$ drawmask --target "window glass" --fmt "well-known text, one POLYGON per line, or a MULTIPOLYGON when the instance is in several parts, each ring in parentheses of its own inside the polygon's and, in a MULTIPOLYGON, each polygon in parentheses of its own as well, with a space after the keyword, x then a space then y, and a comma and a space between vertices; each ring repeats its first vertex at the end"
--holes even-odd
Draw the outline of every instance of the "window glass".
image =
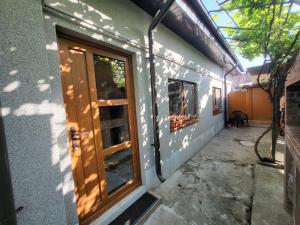
POLYGON ((172 131, 190 124, 196 121, 197 117, 196 98, 196 85, 193 83, 183 81, 173 80, 170 79, 168 84, 169 104, 170 126, 170 130, 172 131))
POLYGON ((216 113, 221 112, 222 108, 222 101, 221 90, 222 89, 218 88, 213 87, 213 112, 216 113))
POLYGON ((195 101, 196 103, 195 94, 195 85, 190 83, 183 83, 184 87, 184 114, 188 117, 185 119, 190 120, 195 118, 193 118, 196 114, 196 106, 195 101))
POLYGON ((125 72, 125 62, 120 60, 98 55, 94 55, 94 64, 96 79, 97 95, 98 99, 126 99, 127 97, 126 91, 125 72))
POLYGON ((127 148, 121 151, 119 151, 109 156, 105 156, 105 172, 107 184, 107 191, 109 195, 127 182, 133 179, 133 172, 132 155, 131 150, 127 148))
POLYGON ((125 105, 122 105, 118 106, 109 106, 101 107, 99 108, 100 112, 100 113, 101 124, 100 122, 102 137, 103 148, 105 149, 115 145, 120 144, 126 141, 129 141, 130 138, 128 118, 128 107, 125 105))
POLYGON ((181 82, 175 81, 171 81, 170 79, 168 87, 169 99, 169 105, 170 115, 180 115, 181 113, 181 104, 182 106, 181 99, 181 82))

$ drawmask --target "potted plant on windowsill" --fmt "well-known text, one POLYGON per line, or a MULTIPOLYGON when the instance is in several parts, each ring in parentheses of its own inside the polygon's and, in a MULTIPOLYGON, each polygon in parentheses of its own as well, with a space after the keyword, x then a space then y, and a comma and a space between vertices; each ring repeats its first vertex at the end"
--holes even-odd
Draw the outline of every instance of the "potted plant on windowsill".
POLYGON ((175 115, 171 115, 170 118, 170 129, 173 130, 176 128, 176 121, 177 115, 173 114, 175 115))
POLYGON ((187 123, 189 119, 189 117, 185 115, 182 115, 181 118, 181 126, 185 126, 187 123))

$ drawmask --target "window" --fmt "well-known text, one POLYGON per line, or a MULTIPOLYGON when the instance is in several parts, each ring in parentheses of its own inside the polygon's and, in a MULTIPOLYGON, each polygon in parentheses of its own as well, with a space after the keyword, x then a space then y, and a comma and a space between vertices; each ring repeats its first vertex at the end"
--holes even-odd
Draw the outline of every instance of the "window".
POLYGON ((194 83, 184 81, 169 79, 168 84, 169 104, 169 108, 170 130, 173 131, 191 124, 197 122, 196 91, 196 84, 194 83))
POLYGON ((214 115, 218 114, 222 112, 222 102, 221 89, 219 88, 213 87, 212 100, 213 98, 213 113, 214 115))

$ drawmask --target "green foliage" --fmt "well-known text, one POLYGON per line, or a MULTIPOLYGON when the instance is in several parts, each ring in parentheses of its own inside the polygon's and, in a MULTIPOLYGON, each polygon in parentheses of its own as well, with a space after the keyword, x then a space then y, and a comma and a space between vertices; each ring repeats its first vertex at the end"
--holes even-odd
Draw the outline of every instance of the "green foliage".
MULTIPOLYGON (((300 7, 295 4, 287 3, 290 1, 284 0, 232 0, 225 3, 223 7, 226 9, 239 8, 239 9, 229 11, 232 16, 241 28, 251 28, 247 30, 242 30, 226 29, 224 30, 229 36, 235 40, 236 49, 242 56, 251 60, 257 56, 264 56, 265 51, 272 61, 279 59, 288 51, 300 27, 300 7)), ((300 47, 300 43, 298 39, 291 52, 300 47)))
MULTIPOLYGON (((268 93, 273 106, 272 109, 272 137, 271 162, 275 162, 275 151, 278 129, 279 131, 278 122, 279 102, 284 90, 286 78, 289 70, 292 65, 295 58, 295 54, 300 46, 299 38, 300 20, 300 11, 298 6, 291 0, 230 0, 223 5, 225 9, 240 8, 230 12, 232 16, 240 27, 245 29, 228 29, 224 31, 232 38, 235 39, 237 45, 236 49, 241 55, 250 60, 257 56, 261 56, 268 57, 271 62, 270 67, 271 69, 267 87, 260 86, 260 73, 256 79, 260 87, 268 93)), ((266 133, 265 131, 257 140, 255 146, 255 151, 261 161, 265 160, 259 154, 257 148, 259 142, 266 133)))
POLYGON ((97 55, 96 60, 101 62, 108 66, 110 68, 113 82, 117 85, 117 88, 125 88, 126 85, 125 80, 125 64, 123 61, 102 56, 98 56, 97 55))
POLYGON ((212 15, 213 20, 217 20, 221 17, 217 14, 213 14, 215 15, 212 15))

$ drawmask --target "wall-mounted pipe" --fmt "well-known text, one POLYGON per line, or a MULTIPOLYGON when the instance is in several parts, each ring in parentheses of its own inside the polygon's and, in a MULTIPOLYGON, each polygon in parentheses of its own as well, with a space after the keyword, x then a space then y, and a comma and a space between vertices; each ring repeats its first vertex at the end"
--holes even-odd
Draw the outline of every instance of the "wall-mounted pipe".
MULTIPOLYGON (((0 112, 0 178, 1 182, 0 189, 0 224, 14 225, 17 224, 16 221, 16 214, 14 202, 12 185, 10 173, 8 155, 5 137, 3 119, 1 113, 1 109, 0 112)), ((1 101, 0 103, 0 110, 1 108, 1 101)))
POLYGON ((160 160, 160 150, 159 129, 158 118, 157 103, 156 82, 156 75, 154 58, 153 39, 153 31, 156 27, 164 18, 167 14, 170 7, 171 7, 175 0, 168 0, 161 8, 155 16, 153 20, 148 29, 149 52, 150 70, 151 87, 152 107, 153 127, 154 145, 153 143, 155 150, 155 162, 156 172, 158 179, 162 182, 166 181, 165 180, 162 175, 161 165, 160 160))
POLYGON ((226 102, 228 102, 227 98, 228 100, 227 89, 227 75, 229 75, 233 70, 237 68, 238 65, 236 63, 236 65, 232 67, 229 71, 225 73, 224 78, 224 123, 225 127, 227 127, 228 117, 228 113, 227 109, 228 107, 228 103, 226 102))

